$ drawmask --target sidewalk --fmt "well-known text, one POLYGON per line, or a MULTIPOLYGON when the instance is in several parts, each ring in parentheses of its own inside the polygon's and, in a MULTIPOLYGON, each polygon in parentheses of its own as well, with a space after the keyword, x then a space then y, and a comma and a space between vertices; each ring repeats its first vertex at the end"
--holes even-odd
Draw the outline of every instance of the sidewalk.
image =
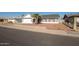
POLYGON ((79 34, 74 35, 76 34, 72 34, 72 32, 70 33, 67 32, 62 30, 49 30, 44 27, 41 28, 41 29, 38 27, 34 28, 33 26, 29 26, 17 25, 0 25, 0 27, 3 27, 15 29, 25 30, 29 31, 38 32, 45 33, 58 35, 68 36, 79 37, 79 34))

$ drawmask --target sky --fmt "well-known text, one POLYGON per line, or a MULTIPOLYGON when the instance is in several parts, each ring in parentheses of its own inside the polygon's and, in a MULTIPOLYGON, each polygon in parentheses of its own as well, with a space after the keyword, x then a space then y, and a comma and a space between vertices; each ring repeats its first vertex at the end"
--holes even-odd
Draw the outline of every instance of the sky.
POLYGON ((24 14, 24 15, 29 14, 38 14, 42 15, 55 14, 60 14, 58 15, 63 16, 65 14, 79 14, 79 12, 0 12, 0 16, 20 16, 24 14))

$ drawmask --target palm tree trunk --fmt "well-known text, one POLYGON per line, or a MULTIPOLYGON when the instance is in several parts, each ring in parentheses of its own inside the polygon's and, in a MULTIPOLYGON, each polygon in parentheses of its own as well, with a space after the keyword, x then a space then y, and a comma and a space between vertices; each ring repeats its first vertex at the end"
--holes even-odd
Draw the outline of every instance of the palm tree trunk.
POLYGON ((37 24, 37 18, 35 18, 35 24, 37 24))
POLYGON ((38 16, 35 20, 35 24, 38 24, 38 16))

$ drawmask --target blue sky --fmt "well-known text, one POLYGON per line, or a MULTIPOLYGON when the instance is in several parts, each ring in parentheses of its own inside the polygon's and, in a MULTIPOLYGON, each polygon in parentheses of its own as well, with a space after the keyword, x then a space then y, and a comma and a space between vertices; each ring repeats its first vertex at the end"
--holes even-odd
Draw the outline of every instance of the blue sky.
POLYGON ((25 14, 36 14, 37 13, 42 15, 49 14, 58 14, 62 16, 65 14, 78 14, 79 12, 0 12, 0 16, 19 16, 25 14))

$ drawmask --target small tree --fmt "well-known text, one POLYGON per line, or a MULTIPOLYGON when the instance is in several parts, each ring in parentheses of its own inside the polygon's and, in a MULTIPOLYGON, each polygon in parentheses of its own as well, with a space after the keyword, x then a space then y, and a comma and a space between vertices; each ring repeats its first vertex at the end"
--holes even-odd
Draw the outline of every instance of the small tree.
POLYGON ((35 24, 41 23, 40 22, 41 20, 41 16, 38 14, 32 14, 33 20, 35 24))

